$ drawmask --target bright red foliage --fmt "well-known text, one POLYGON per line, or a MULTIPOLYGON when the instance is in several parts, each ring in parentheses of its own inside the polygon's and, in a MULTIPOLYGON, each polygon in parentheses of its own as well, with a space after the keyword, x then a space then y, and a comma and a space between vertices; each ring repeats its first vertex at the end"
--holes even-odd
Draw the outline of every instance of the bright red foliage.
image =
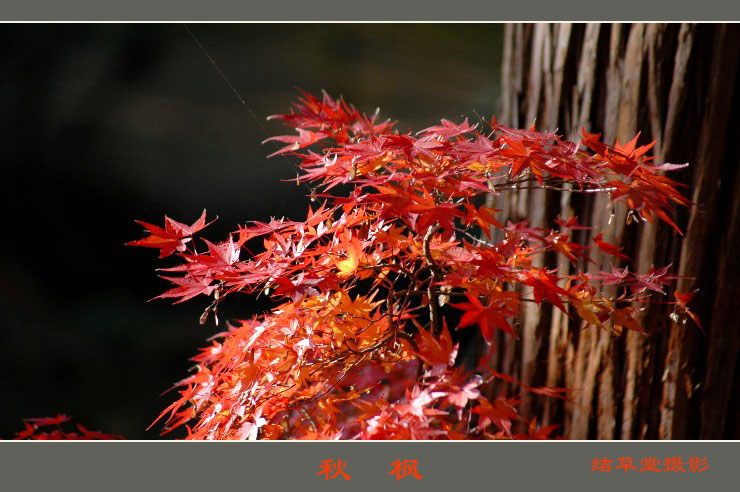
MULTIPOLYGON (((323 204, 309 210, 304 221, 273 219, 270 223, 250 222, 219 244, 206 241, 207 252, 190 250, 191 236, 205 226, 205 214, 189 227, 166 218, 165 229, 143 223, 151 236, 128 244, 159 248, 163 257, 175 252, 184 262, 168 271, 174 287, 160 296, 183 301, 202 294, 213 298, 202 318, 203 322, 225 297, 235 293, 269 296, 275 303, 271 313, 232 324, 194 358, 198 371, 179 382, 180 397, 160 415, 168 430, 185 424, 192 439, 402 439, 549 438, 555 428, 541 428, 517 412, 518 398, 492 394, 490 383, 498 377, 542 396, 566 398, 569 390, 561 388, 531 388, 506 375, 492 373, 484 356, 472 370, 465 368, 450 330, 479 330, 489 345, 496 329, 516 337, 516 322, 523 302, 548 303, 586 323, 620 332, 623 328, 641 330, 629 305, 651 291, 661 292, 674 277, 665 267, 642 275, 614 266, 611 272, 583 273, 563 277, 556 271, 534 268, 534 259, 550 251, 562 253, 574 263, 588 258, 589 247, 571 242, 570 232, 583 228, 576 219, 558 220, 559 231, 530 227, 526 222, 509 223, 480 199, 486 195, 524 188, 558 189, 570 182, 573 192, 602 192, 629 207, 633 215, 652 222, 656 216, 677 229, 672 219, 673 206, 690 203, 674 189, 677 184, 658 173, 671 167, 655 167, 645 155, 650 146, 635 148, 636 141, 612 147, 598 141, 600 136, 584 132, 583 145, 562 140, 556 134, 508 128, 493 120, 483 127, 447 121, 414 134, 394 132, 392 122, 377 123, 340 99, 304 95, 289 114, 274 116, 297 130, 298 135, 269 138, 288 144, 273 154, 298 157, 302 174, 296 181, 313 183, 323 204), (623 287, 621 296, 608 298, 601 290, 607 284, 623 287), (525 421, 528 435, 515 435, 513 423, 525 421), (261 239, 261 251, 251 255, 245 245, 261 239), (338 185, 349 185, 349 193, 330 194, 338 185), (307 147, 325 145, 320 153, 307 147)), ((596 235, 597 246, 618 259, 626 256, 596 235)), ((690 296, 677 294, 679 307, 691 315, 685 306, 690 296)))
POLYGON ((106 434, 96 431, 92 431, 79 424, 76 424, 76 430, 71 431, 63 429, 62 424, 69 422, 71 417, 59 414, 55 417, 35 418, 24 419, 25 429, 17 433, 15 439, 18 440, 116 440, 123 439, 121 436, 106 434))

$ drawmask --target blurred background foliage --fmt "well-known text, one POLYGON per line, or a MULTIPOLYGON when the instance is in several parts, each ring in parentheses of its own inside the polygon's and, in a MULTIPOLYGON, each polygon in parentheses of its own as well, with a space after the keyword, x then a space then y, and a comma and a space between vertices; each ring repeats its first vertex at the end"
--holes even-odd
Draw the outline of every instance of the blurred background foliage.
MULTIPOLYGON (((206 208, 210 216, 219 216, 206 235, 218 240, 247 220, 268 220, 270 216, 305 217, 307 188, 283 181, 295 176, 295 169, 282 158, 265 159, 274 149, 259 142, 284 131, 278 123, 265 121, 265 116, 286 111, 301 89, 343 96, 362 110, 398 120, 399 131, 419 130, 443 118, 476 120, 494 115, 499 96, 502 26, 494 24, 194 24, 189 26, 249 106, 245 109, 181 24, 0 25, 0 163, 2 174, 3 239, 0 248, 0 437, 7 438, 22 428, 22 418, 67 413, 89 428, 137 439, 158 439, 158 430, 144 431, 172 398, 159 395, 187 374, 189 359, 218 329, 197 324, 205 302, 197 300, 173 307, 166 301, 145 302, 167 288, 153 270, 163 265, 154 252, 123 247, 123 243, 143 236, 134 218, 160 224, 165 214, 189 224, 206 208)), ((265 308, 246 301, 226 306, 221 318, 245 318, 265 308)))

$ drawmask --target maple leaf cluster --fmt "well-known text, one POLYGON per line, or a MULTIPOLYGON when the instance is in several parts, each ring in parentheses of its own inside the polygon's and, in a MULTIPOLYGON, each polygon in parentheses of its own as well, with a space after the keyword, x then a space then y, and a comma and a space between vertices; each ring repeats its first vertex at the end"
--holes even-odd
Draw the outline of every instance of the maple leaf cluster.
MULTIPOLYGON (((550 304, 582 322, 619 333, 624 329, 641 330, 632 305, 651 291, 663 294, 674 276, 664 267, 643 275, 615 266, 629 258, 597 234, 594 245, 577 244, 570 236, 582 227, 576 219, 558 219, 556 229, 533 228, 525 222, 511 223, 485 204, 485 196, 525 188, 560 189, 567 184, 571 192, 604 193, 628 207, 632 216, 652 222, 657 217, 677 229, 671 218, 675 205, 690 204, 660 172, 681 166, 655 166, 645 154, 651 146, 636 147, 637 137, 626 145, 607 146, 585 130, 581 144, 563 140, 556 133, 508 128, 493 120, 474 125, 447 121, 414 134, 396 132, 394 123, 367 116, 342 100, 305 94, 288 114, 275 116, 299 134, 268 139, 287 144, 273 154, 299 158, 298 183, 310 183, 316 203, 301 222, 284 219, 246 223, 219 244, 203 240, 207 249, 197 252, 191 238, 206 225, 205 212, 191 227, 166 218, 165 229, 142 222, 150 236, 128 244, 158 248, 162 257, 176 254, 183 262, 165 270, 173 287, 159 296, 180 302, 201 295, 211 297, 200 322, 205 322, 225 297, 239 293, 271 298, 274 307, 266 314, 232 323, 195 357, 196 371, 178 383, 179 397, 156 419, 165 421, 164 433, 184 424, 191 439, 426 439, 549 438, 556 428, 541 427, 518 412, 519 396, 495 395, 491 385, 497 378, 546 397, 568 398, 567 388, 533 388, 491 369, 487 354, 470 367, 462 363, 457 330, 478 330, 486 344, 492 344, 497 330, 515 338, 522 303, 550 304), (565 275, 535 266, 537 256, 559 251, 576 266, 590 262, 589 251, 595 247, 614 258, 613 270, 565 275), (619 295, 606 296, 604 286, 617 286, 619 295)), ((688 315, 688 294, 676 294, 678 309, 688 315)))

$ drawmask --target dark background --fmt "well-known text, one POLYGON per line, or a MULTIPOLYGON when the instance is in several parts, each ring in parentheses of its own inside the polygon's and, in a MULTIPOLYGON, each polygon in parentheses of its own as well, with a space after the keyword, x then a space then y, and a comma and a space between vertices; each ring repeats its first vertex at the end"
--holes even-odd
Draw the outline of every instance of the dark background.
MULTIPOLYGON (((495 112, 499 91, 502 27, 498 25, 312 24, 194 24, 189 27, 243 97, 249 109, 243 106, 181 24, 174 24, 0 25, 0 144, 2 240, 0 244, 0 438, 9 438, 22 428, 22 419, 66 413, 89 428, 137 439, 158 439, 158 430, 144 431, 173 397, 159 394, 188 373, 189 359, 218 329, 197 322, 207 300, 197 299, 172 307, 167 301, 146 301, 168 288, 153 269, 173 263, 157 260, 156 251, 124 247, 124 242, 144 237, 134 218, 162 224, 164 214, 191 224, 204 208, 220 219, 210 227, 205 236, 220 241, 240 223, 283 216, 305 218, 306 189, 280 180, 296 176, 291 164, 280 158, 265 159, 275 148, 259 143, 267 137, 290 132, 264 117, 287 111, 299 87, 315 93, 324 88, 371 114, 379 105, 382 115, 399 121, 398 130, 420 130, 444 117, 451 119, 489 117, 495 112)), ((247 317, 255 310, 253 304, 226 305, 226 317, 247 317)))

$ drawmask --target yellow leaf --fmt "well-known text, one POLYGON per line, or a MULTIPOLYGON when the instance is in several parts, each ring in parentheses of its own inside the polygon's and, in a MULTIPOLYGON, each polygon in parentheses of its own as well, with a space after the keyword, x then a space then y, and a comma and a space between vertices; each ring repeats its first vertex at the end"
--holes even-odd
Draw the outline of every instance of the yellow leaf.
POLYGON ((598 326, 601 326, 602 324, 597 315, 589 308, 589 304, 583 303, 578 303, 576 307, 578 315, 584 320, 588 323, 598 326))
POLYGON ((338 277, 345 277, 353 275, 357 270, 362 252, 362 245, 355 237, 351 242, 342 244, 346 249, 347 258, 339 261, 335 263, 339 270, 338 277))

